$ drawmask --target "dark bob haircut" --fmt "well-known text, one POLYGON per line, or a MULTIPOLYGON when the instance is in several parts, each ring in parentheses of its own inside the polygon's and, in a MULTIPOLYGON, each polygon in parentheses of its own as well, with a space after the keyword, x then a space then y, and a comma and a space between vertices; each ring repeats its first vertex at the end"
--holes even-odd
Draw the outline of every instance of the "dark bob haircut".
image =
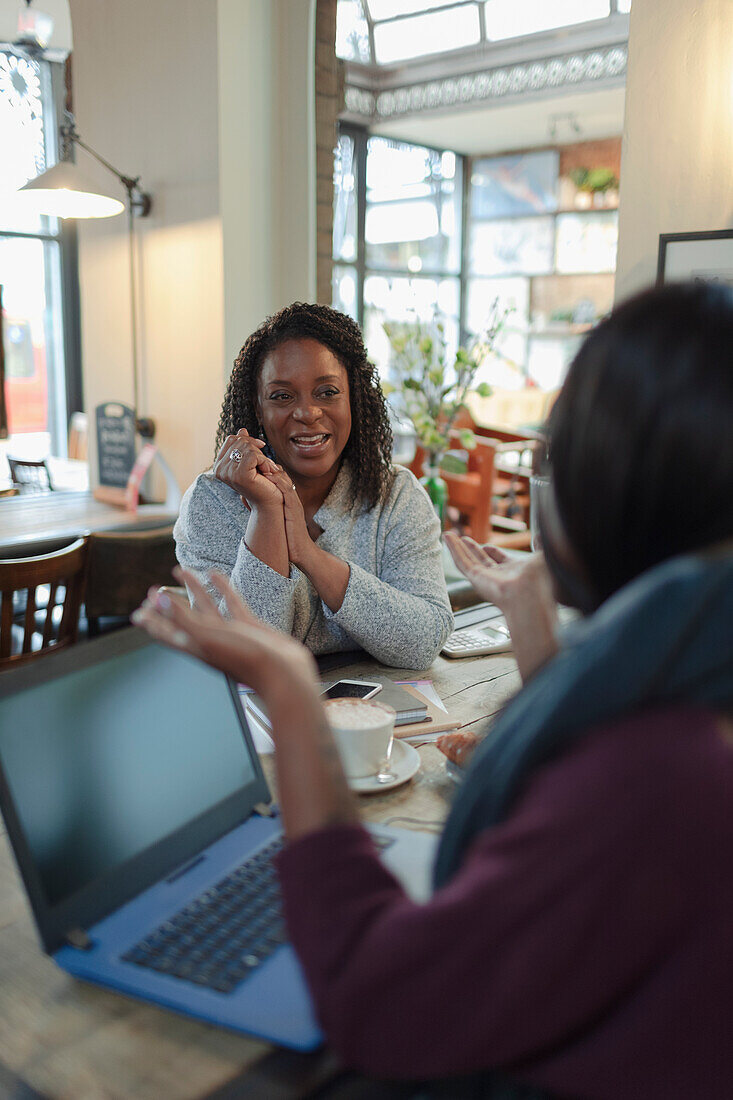
POLYGON ((596 606, 634 577, 670 556, 710 546, 733 536, 733 290, 722 285, 674 284, 649 290, 619 305, 587 338, 577 354, 549 419, 550 457, 559 519, 591 591, 590 606, 596 606))
POLYGON ((310 338, 329 349, 346 371, 349 383, 352 429, 342 456, 349 461, 352 474, 350 503, 374 507, 388 495, 394 479, 391 461, 392 435, 385 401, 374 365, 369 362, 360 329, 351 318, 325 305, 296 302, 268 318, 249 336, 236 359, 226 392, 216 437, 215 454, 228 435, 234 435, 243 426, 253 437, 262 435, 256 412, 257 387, 262 364, 272 350, 290 340, 310 338))

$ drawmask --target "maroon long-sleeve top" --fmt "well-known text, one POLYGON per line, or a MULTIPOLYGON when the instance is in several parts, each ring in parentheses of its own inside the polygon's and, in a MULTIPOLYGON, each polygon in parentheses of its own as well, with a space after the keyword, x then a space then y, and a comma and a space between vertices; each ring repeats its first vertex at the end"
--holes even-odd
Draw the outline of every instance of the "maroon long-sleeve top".
POLYGON ((378 859, 369 836, 361 827, 333 827, 305 836, 288 847, 279 859, 287 920, 328 1040, 352 1066, 375 1076, 434 1079, 498 1068, 519 1080, 567 1097, 708 1100, 733 1097, 733 747, 715 716, 700 710, 665 708, 590 731, 572 751, 535 773, 507 821, 477 836, 456 876, 425 905, 414 904, 378 859))

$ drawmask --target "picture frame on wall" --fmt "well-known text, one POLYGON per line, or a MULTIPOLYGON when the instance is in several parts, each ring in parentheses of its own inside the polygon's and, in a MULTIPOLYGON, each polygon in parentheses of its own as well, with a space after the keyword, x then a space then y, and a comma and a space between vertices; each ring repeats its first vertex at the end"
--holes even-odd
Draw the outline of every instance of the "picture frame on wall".
POLYGON ((733 286, 733 229, 705 232, 692 232, 660 235, 657 274, 657 284, 686 280, 712 282, 733 286))

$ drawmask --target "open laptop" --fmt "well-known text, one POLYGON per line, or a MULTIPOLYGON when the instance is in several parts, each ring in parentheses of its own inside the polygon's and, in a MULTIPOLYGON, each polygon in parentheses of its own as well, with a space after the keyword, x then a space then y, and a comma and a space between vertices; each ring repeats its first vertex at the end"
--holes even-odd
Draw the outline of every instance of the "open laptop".
MULTIPOLYGON (((45 951, 70 974, 205 1020, 300 1050, 314 1049, 322 1039, 297 958, 287 941, 269 849, 282 843, 279 816, 269 808, 270 795, 233 681, 188 657, 150 641, 144 633, 131 627, 0 676, 0 805, 45 951)), ((435 841, 427 834, 380 827, 372 830, 385 860, 415 898, 426 897, 435 841)))

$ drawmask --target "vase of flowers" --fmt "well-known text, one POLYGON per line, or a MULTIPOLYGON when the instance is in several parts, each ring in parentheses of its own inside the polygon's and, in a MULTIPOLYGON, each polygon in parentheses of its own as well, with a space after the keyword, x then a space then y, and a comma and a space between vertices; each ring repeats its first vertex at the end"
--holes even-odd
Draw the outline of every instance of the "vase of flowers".
MULTIPOLYGON (((489 356, 497 354, 496 343, 510 310, 501 307, 497 298, 491 306, 488 322, 482 333, 467 347, 459 347, 454 354, 449 353, 445 325, 440 316, 429 322, 416 319, 405 322, 386 322, 383 326, 391 347, 389 378, 382 386, 398 416, 409 420, 414 428, 418 441, 427 453, 422 481, 439 516, 443 521, 447 497, 447 486, 440 474, 441 467, 450 472, 464 472, 466 463, 448 453, 451 430, 469 395, 490 396, 492 388, 485 382, 475 384, 476 375, 489 356)), ((460 447, 469 451, 476 446, 475 434, 469 429, 459 429, 460 447)))

